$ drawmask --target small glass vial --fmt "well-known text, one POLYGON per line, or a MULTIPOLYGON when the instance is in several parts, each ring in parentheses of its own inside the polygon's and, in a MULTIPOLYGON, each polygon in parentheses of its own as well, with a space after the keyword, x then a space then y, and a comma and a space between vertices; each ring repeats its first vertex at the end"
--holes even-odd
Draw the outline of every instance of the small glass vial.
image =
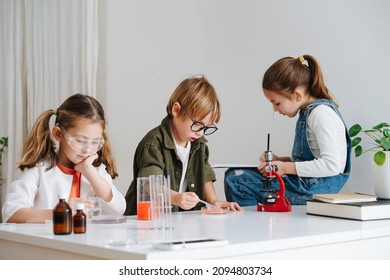
POLYGON ((58 235, 62 235, 71 234, 72 232, 72 211, 70 207, 66 201, 67 194, 61 194, 57 197, 59 197, 59 201, 57 205, 53 210, 53 230, 54 234, 58 235))
POLYGON ((83 212, 84 208, 84 204, 76 204, 76 213, 73 218, 73 231, 75 234, 86 233, 87 221, 87 217, 85 213, 83 212))

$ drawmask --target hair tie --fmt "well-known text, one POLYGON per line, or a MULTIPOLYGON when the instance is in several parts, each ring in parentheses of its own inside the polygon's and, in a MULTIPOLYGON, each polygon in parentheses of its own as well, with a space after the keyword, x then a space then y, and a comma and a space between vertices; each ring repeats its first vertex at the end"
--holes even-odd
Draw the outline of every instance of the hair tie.
POLYGON ((298 58, 300 61, 302 65, 304 65, 309 68, 309 62, 303 57, 305 56, 299 56, 298 58))
POLYGON ((53 109, 53 114, 56 115, 57 115, 57 110, 55 109, 53 109))

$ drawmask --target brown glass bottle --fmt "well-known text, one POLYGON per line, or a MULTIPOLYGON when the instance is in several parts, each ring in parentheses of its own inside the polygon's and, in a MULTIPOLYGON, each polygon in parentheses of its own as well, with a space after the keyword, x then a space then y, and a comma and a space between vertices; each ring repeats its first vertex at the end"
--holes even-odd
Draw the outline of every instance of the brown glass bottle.
POLYGON ((86 233, 87 221, 87 217, 83 211, 84 209, 84 204, 76 204, 76 213, 73 218, 73 231, 75 234, 86 233))
POLYGON ((72 211, 65 199, 66 199, 67 195, 65 194, 60 194, 59 197, 59 202, 55 208, 53 210, 53 230, 54 234, 59 235, 71 234, 72 232, 72 211))

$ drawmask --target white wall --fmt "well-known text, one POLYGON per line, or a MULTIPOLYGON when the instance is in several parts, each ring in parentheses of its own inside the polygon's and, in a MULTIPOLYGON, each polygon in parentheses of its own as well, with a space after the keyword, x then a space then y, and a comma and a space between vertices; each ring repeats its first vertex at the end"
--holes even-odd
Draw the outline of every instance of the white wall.
MULTIPOLYGON (((290 154, 293 139, 295 120, 274 114, 270 105, 262 95, 261 82, 264 71, 276 60, 285 56, 314 55, 322 65, 327 86, 336 97, 348 125, 358 122, 367 127, 382 121, 390 121, 390 115, 388 98, 390 91, 389 81, 390 49, 390 0, 332 0, 324 1, 302 0, 238 0, 167 0, 163 1, 155 0, 119 0, 111 1, 101 0, 100 5, 100 35, 99 96, 105 106, 109 122, 109 131, 116 156, 120 176, 115 182, 124 194, 132 178, 132 161, 136 145, 146 132, 160 123, 165 114, 166 103, 173 90, 186 74, 204 73, 218 92, 223 110, 218 132, 210 137, 211 162, 257 163, 258 155, 265 150, 267 133, 271 133, 271 148, 276 155, 290 154)), ((373 193, 370 164, 366 157, 353 158, 353 174, 345 189, 373 193)), ((223 197, 223 170, 218 170, 217 192, 223 197)))

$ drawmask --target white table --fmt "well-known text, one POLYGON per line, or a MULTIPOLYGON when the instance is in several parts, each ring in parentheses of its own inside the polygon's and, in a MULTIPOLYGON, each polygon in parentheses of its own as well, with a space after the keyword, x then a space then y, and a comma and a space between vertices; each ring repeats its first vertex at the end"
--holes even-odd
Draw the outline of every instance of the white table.
POLYGON ((0 224, 0 259, 165 259, 307 259, 390 259, 390 220, 368 221, 359 221, 306 215, 306 206, 292 206, 292 212, 287 213, 257 212, 255 207, 246 207, 244 212, 233 212, 221 215, 205 215, 197 211, 173 213, 173 230, 150 230, 148 222, 142 221, 137 221, 135 216, 130 216, 126 223, 116 224, 93 224, 89 223, 86 234, 55 236, 52 232, 52 224, 0 224), (226 239, 230 242, 228 246, 213 248, 189 249, 177 251, 165 251, 153 249, 153 242, 171 239, 194 239, 197 238, 211 238, 226 239))

